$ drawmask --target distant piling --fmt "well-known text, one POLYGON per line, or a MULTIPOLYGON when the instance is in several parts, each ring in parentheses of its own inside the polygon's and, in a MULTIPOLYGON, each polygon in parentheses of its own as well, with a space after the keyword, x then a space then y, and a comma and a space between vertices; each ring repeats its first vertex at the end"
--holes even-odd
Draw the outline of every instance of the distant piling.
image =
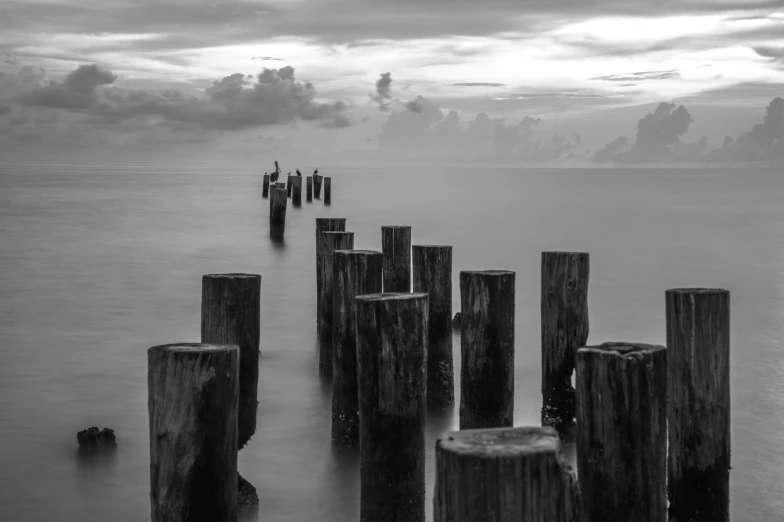
POLYGON ((262 196, 263 198, 267 198, 269 194, 270 178, 269 174, 264 174, 263 177, 263 191, 262 196))
POLYGON ((334 252, 338 250, 352 250, 354 246, 354 232, 335 231, 322 232, 322 242, 324 260, 322 299, 318 304, 325 330, 318 343, 319 347, 319 375, 330 378, 333 374, 333 337, 332 333, 335 320, 333 305, 334 285, 333 274, 334 252))
POLYGON ((319 344, 328 336, 331 340, 331 326, 322 319, 322 311, 324 306, 332 306, 331 300, 328 302, 324 301, 322 297, 324 281, 326 274, 324 243, 322 232, 345 232, 346 222, 346 218, 316 218, 316 275, 317 297, 317 331, 319 344))
POLYGON ((313 180, 312 176, 307 176, 306 179, 306 200, 307 202, 311 202, 313 198, 313 180))
POLYGON ((239 368, 238 449, 242 449, 256 431, 258 376, 259 372, 260 312, 261 275, 253 274, 230 273, 204 275, 202 279, 201 324, 201 342, 207 344, 222 344, 237 345, 239 349, 239 368))
MULTIPOLYGON (((605 343, 601 345, 581 348, 577 351, 576 404, 576 429, 578 473, 582 491, 584 522, 630 521, 667 522, 666 475, 667 451, 667 350, 662 346, 628 343, 605 343)), ((692 519, 677 519, 682 520, 716 520, 706 518, 692 519)))
POLYGON ((314 189, 314 197, 319 200, 321 193, 321 189, 323 176, 316 174, 315 173, 313 177, 314 189))
POLYGON ((680 522, 702 521, 729 522, 731 428, 730 421, 730 293, 725 289, 682 288, 666 290, 666 324, 668 355, 668 409, 667 413, 669 445, 668 464, 668 479, 669 517, 680 522))
POLYGON ((413 245, 412 250, 413 282, 413 293, 427 293, 429 297, 429 304, 427 370, 427 400, 429 406, 438 407, 454 404, 454 383, 452 325, 452 246, 413 245))
POLYGON ((238 473, 237 468, 238 442, 239 348, 235 345, 187 344, 158 345, 148 350, 148 398, 150 461, 151 522, 233 522, 237 521, 238 473))
POLYGON ((382 252, 363 250, 340 250, 333 253, 332 260, 333 273, 332 278, 333 293, 332 328, 332 360, 334 371, 332 392, 332 441, 344 446, 357 446, 359 442, 359 401, 357 361, 356 318, 356 297, 360 295, 381 293, 382 284, 382 252))
POLYGON ((383 284, 385 293, 411 292, 411 226, 382 226, 382 250, 384 257, 383 284))
POLYGON ((461 313, 461 389, 459 415, 460 430, 512 426, 514 406, 514 336, 515 314, 515 272, 499 270, 460 271, 461 313))
POLYGON ((285 223, 287 203, 286 188, 276 188, 272 190, 270 222, 270 236, 274 239, 283 239, 285 232, 285 223))
POLYGON ((360 434, 360 522, 425 522, 425 439, 426 387, 425 366, 427 338, 428 296, 422 293, 372 294, 357 297, 357 338, 360 434))
POLYGON ((541 263, 541 345, 542 375, 541 388, 543 400, 541 420, 543 426, 551 426, 560 431, 574 427, 575 418, 574 389, 572 385, 572 377, 575 370, 576 350, 586 345, 589 332, 588 296, 589 268, 589 254, 574 252, 542 252, 541 263))
POLYGON ((293 180, 291 175, 288 175, 287 178, 286 184, 287 194, 287 198, 291 198, 292 196, 293 180))
POLYGON ((554 429, 549 427, 516 427, 510 428, 476 429, 447 432, 437 439, 435 455, 434 522, 518 521, 523 522, 577 522, 579 518, 580 492, 573 470, 565 464, 561 453, 559 437, 554 429))
POLYGON ((324 185, 324 205, 331 205, 331 177, 325 177, 323 181, 324 185))
POLYGON ((296 206, 300 206, 302 198, 302 177, 298 176, 293 176, 292 183, 292 203, 296 206))

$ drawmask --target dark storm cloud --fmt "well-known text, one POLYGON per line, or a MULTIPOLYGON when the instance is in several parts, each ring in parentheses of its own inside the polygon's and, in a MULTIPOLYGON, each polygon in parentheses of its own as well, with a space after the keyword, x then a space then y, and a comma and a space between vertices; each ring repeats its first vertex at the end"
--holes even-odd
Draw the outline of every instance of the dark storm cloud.
MULTIPOLYGON (((63 81, 35 85, 17 94, 16 99, 22 105, 83 112, 96 121, 107 123, 140 117, 157 117, 172 123, 188 124, 206 129, 235 130, 291 122, 297 119, 308 121, 332 121, 332 127, 346 127, 349 119, 337 118, 347 107, 342 102, 322 103, 315 101, 316 91, 312 83, 297 81, 291 66, 278 69, 265 69, 256 76, 248 76, 238 73, 213 81, 202 96, 187 95, 179 89, 152 91, 114 86, 117 76, 109 70, 94 64, 81 66, 67 75, 63 81)), ((24 80, 34 73, 30 72, 27 76, 19 76, 24 80)))

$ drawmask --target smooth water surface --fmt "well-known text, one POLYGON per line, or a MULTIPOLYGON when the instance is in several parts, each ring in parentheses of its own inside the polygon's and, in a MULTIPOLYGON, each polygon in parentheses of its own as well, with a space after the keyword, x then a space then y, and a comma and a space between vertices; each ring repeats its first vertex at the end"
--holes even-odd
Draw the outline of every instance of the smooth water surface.
MULTIPOLYGON (((780 521, 784 515, 784 204, 784 172, 712 170, 472 170, 320 170, 333 178, 331 207, 318 200, 287 211, 285 242, 274 244, 268 237, 268 200, 261 199, 261 172, 241 168, 97 167, 5 167, 0 167, 0 520, 11 522, 62 520, 132 522, 149 520, 149 460, 146 375, 148 346, 199 339, 201 275, 212 272, 262 273, 262 327, 258 432, 239 456, 240 473, 258 488, 262 507, 246 520, 346 522, 358 519, 359 483, 357 453, 330 448, 330 386, 319 379, 315 321, 315 217, 345 217, 358 249, 380 249, 381 225, 413 225, 413 243, 454 245, 454 312, 459 311, 459 270, 508 269, 517 272, 515 425, 539 425, 540 392, 539 283, 542 250, 588 251, 591 255, 589 298, 592 343, 621 340, 665 343, 664 291, 681 286, 724 287, 732 292, 732 522, 780 521), (92 426, 115 428, 120 448, 113 456, 88 459, 77 457, 76 431, 92 426)), ((434 436, 457 424, 452 413, 428 420, 428 512, 432 504, 434 436)), ((459 338, 455 338, 455 358, 459 362, 459 338)))

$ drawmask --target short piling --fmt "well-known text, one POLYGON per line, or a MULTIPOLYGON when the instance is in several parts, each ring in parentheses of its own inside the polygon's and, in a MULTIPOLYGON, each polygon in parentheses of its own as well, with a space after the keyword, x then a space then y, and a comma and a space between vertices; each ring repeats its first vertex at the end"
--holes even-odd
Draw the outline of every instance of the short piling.
POLYGON ((307 176, 306 179, 306 200, 307 202, 311 202, 313 198, 313 180, 312 176, 307 176))
POLYGON ((631 343, 605 343, 601 345, 579 348, 576 358, 576 432, 578 473, 581 483, 584 522, 630 521, 651 522, 667 522, 666 479, 667 453, 667 350, 662 346, 631 343))
POLYGON ((423 293, 358 295, 356 304, 360 434, 360 522, 425 522, 425 452, 426 372, 428 295, 423 293))
POLYGON ((508 521, 543 522, 578 522, 580 499, 579 488, 573 470, 565 464, 557 432, 551 427, 517 427, 509 428, 476 429, 448 432, 437 438, 435 455, 436 471, 433 513, 435 522, 504 522, 508 521))
POLYGON ((389 293, 411 292, 411 226, 382 226, 382 250, 384 257, 383 284, 384 292, 389 293))
POLYGON ((670 518, 679 522, 705 521, 726 522, 730 520, 729 502, 730 492, 730 301, 729 291, 722 289, 683 288, 666 290, 666 331, 668 351, 668 492, 670 518))
POLYGON ((148 400, 150 455, 150 493, 152 522, 236 522, 238 483, 237 460, 237 443, 239 382, 238 375, 239 350, 236 345, 170 344, 152 347, 148 351, 148 400))
POLYGON ((267 198, 269 194, 270 181, 270 177, 269 174, 264 174, 263 177, 263 189, 262 196, 263 198, 267 198))
POLYGON ((318 342, 319 348, 319 375, 323 377, 331 377, 333 373, 333 337, 332 333, 334 325, 336 319, 333 312, 333 293, 334 287, 333 272, 334 252, 340 250, 350 250, 354 248, 354 232, 336 232, 328 231, 322 233, 323 239, 324 270, 323 275, 324 286, 321 295, 324 302, 319 302, 318 307, 322 314, 324 331, 318 342))
POLYGON ((323 307, 332 306, 332 300, 324 301, 322 296, 326 272, 324 244, 324 239, 321 232, 341 231, 345 232, 346 222, 346 218, 316 218, 316 275, 317 297, 317 332, 319 345, 328 336, 331 340, 331 330, 327 323, 322 320, 323 307))
POLYGON ((286 188, 277 188, 272 190, 270 222, 270 236, 274 239, 283 239, 285 231, 285 223, 287 203, 286 188))
POLYGON ((382 252, 363 250, 334 251, 332 258, 333 273, 332 278, 333 293, 332 364, 334 369, 332 393, 332 442, 349 447, 359 445, 359 409, 357 365, 356 316, 356 297, 360 295, 381 293, 382 285, 382 252))
POLYGON ((296 206, 300 206, 302 198, 302 177, 298 176, 292 176, 292 203, 296 206))
POLYGON ((514 335, 515 313, 515 272, 499 270, 460 271, 461 313, 461 387, 459 417, 460 430, 512 426, 514 406, 514 335))
POLYGON ((242 449, 256 432, 257 400, 260 346, 260 332, 261 316, 260 309, 261 275, 253 274, 230 273, 204 275, 202 279, 201 320, 201 342, 207 344, 220 344, 237 345, 239 349, 238 449, 242 449))
POLYGON ((316 199, 320 199, 323 176, 316 174, 313 176, 314 190, 314 196, 316 199))
POLYGON ((331 177, 325 177, 323 181, 324 185, 324 205, 331 205, 331 177))
POLYGON ((413 245, 412 250, 413 280, 413 291, 419 293, 427 293, 429 297, 429 305, 427 371, 427 395, 428 405, 435 408, 454 404, 454 383, 452 325, 452 246, 413 245))
POLYGON ((541 415, 542 425, 555 427, 558 431, 573 428, 575 416, 574 395, 575 391, 572 385, 572 378, 575 368, 576 350, 586 345, 589 332, 588 297, 589 267, 589 254, 574 252, 543 252, 541 259, 541 358, 542 375, 541 388, 543 400, 541 415))

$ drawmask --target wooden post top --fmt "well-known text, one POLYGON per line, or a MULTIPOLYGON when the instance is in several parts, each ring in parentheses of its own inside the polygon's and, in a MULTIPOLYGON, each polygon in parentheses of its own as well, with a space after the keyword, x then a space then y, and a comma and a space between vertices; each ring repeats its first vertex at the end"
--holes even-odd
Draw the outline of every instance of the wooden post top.
POLYGON ((169 344, 154 346, 148 349, 148 353, 182 353, 197 354, 206 353, 239 351, 239 347, 235 345, 196 343, 174 343, 169 344))
POLYGON ((510 275, 515 275, 515 271, 501 270, 476 270, 472 271, 468 270, 466 271, 461 271, 460 274, 484 276, 493 277, 500 277, 510 275))
POLYGON ((505 428, 471 429, 447 432, 441 435, 437 440, 437 445, 446 451, 460 455, 482 458, 508 457, 521 456, 542 453, 554 453, 560 450, 560 441, 556 429, 549 427, 507 427, 505 428))
POLYGON ((661 351, 666 350, 666 346, 641 343, 621 342, 607 342, 599 345, 580 347, 577 351, 585 353, 589 352, 601 354, 617 355, 623 357, 635 354, 652 354, 661 351))
POLYGON ((377 293, 375 294, 370 294, 360 295, 356 297, 357 300, 365 302, 392 301, 403 301, 407 300, 414 301, 428 298, 428 293, 377 293))
POLYGON ((449 245, 412 245, 412 249, 447 249, 451 250, 453 247, 449 245))
POLYGON ((701 295, 709 294, 720 295, 725 294, 729 294, 729 290, 717 288, 676 288, 667 290, 666 293, 671 294, 703 294, 701 295))
POLYGON ((590 254, 586 252, 564 251, 542 251, 542 257, 547 256, 559 255, 582 256, 587 256, 590 254))
POLYGON ((382 231, 385 229, 409 229, 409 231, 412 227, 411 226, 401 225, 388 225, 386 226, 382 226, 382 231))
POLYGON ((359 250, 351 249, 349 250, 343 249, 341 250, 337 250, 332 254, 347 255, 357 255, 361 256, 376 255, 383 255, 381 251, 365 250, 359 250))
POLYGON ((243 273, 227 273, 223 274, 207 274, 202 277, 208 279, 216 278, 225 279, 261 279, 261 275, 257 274, 243 273))

